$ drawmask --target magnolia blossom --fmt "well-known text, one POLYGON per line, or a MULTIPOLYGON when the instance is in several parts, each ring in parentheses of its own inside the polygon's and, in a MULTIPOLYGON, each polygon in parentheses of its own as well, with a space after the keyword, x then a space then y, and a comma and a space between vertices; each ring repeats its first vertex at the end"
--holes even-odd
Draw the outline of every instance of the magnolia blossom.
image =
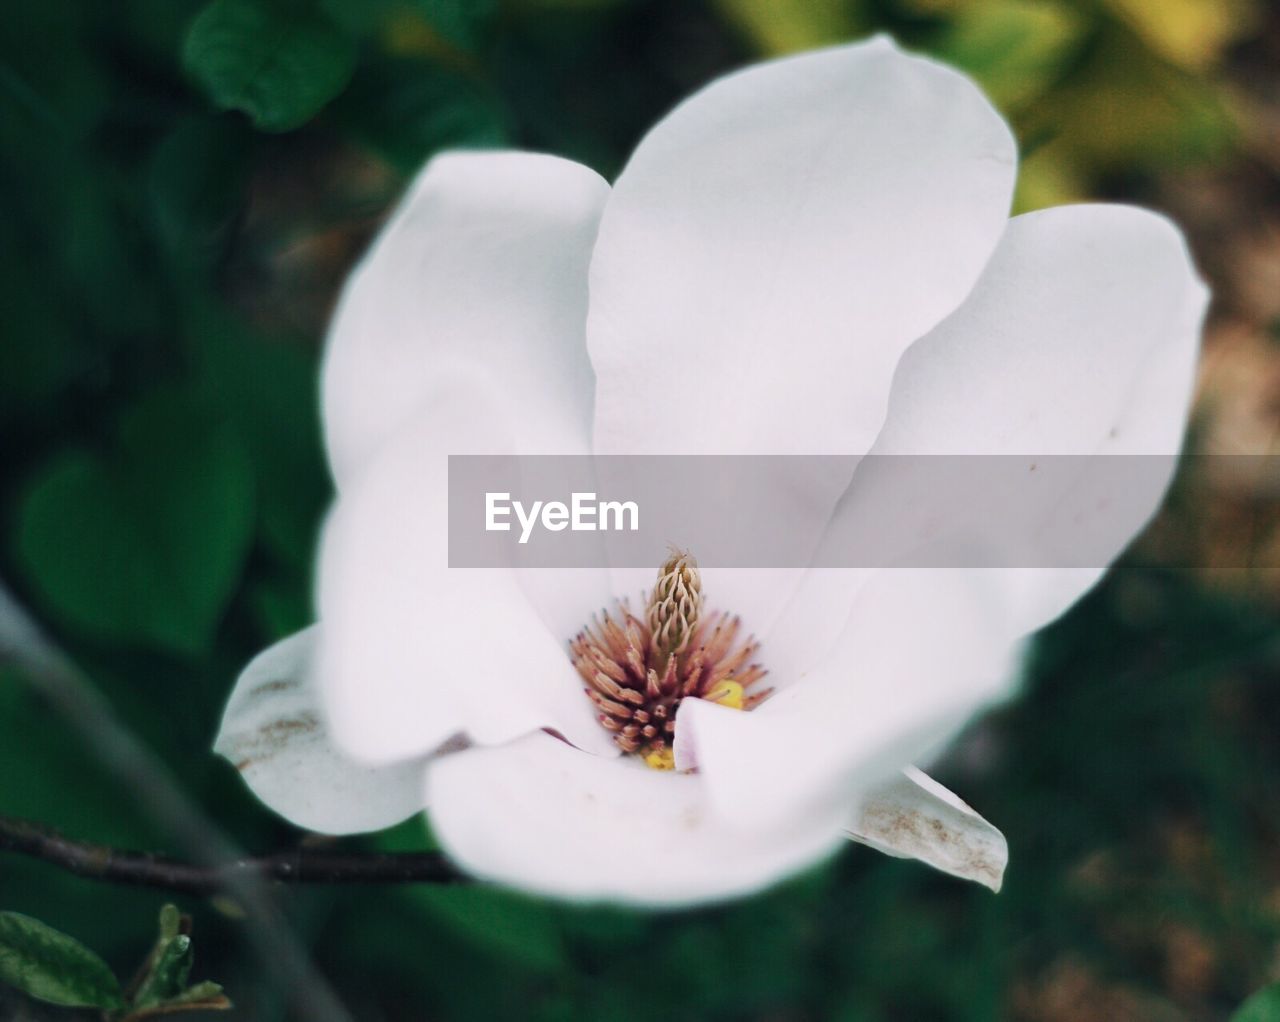
MULTIPOLYGON (((318 551, 318 624, 263 651, 238 680, 216 744, 265 804, 301 826, 330 834, 377 830, 426 809, 443 849, 472 874, 554 896, 668 905, 749 893, 825 858, 850 838, 999 889, 1008 853, 1000 832, 912 765, 934 755, 974 714, 1012 691, 1024 638, 1068 608, 1105 569, 702 570, 681 555, 648 573, 649 602, 620 606, 639 586, 631 572, 448 568, 447 457, 451 454, 1175 454, 1182 443, 1206 298, 1178 230, 1159 215, 1123 205, 1077 205, 1010 217, 1016 147, 1006 123, 964 75, 878 39, 761 64, 717 80, 677 107, 646 136, 612 187, 583 165, 522 151, 446 153, 426 166, 347 285, 332 325, 323 372, 323 422, 338 495, 318 551)), ((811 526, 845 530, 882 489, 866 458, 843 477, 760 479, 761 493, 784 487, 811 526)), ((1057 532, 1110 507, 1107 493, 1063 491, 1044 503, 1040 531, 1057 532)), ((1127 496, 1111 559, 1155 510, 1169 481, 1167 471, 1127 496)), ((946 508, 902 507, 938 518, 946 508)))

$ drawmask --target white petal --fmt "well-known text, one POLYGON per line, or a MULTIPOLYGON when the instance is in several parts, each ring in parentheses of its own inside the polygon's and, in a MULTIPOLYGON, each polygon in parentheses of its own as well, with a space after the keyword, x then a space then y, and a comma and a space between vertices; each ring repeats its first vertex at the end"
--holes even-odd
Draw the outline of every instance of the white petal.
POLYGON ((889 415, 873 454, 1087 454, 1116 451, 1155 453, 1176 452, 1181 444, 1207 292, 1196 274, 1180 231, 1163 216, 1133 207, 1096 204, 1050 208, 1014 218, 973 293, 957 311, 905 354, 894 381, 889 415), (1152 374, 1161 374, 1162 386, 1138 406, 1130 402, 1136 385, 1152 374), (1137 445, 1118 429, 1127 423, 1143 432, 1137 445))
MULTIPOLYGON (((613 745, 594 718, 568 654, 565 637, 552 634, 529 603, 514 569, 450 569, 448 545, 448 455, 512 451, 516 429, 504 409, 488 399, 487 382, 447 381, 425 403, 429 410, 394 440, 341 497, 324 531, 317 596, 324 626, 318 665, 320 687, 336 741, 353 755, 371 762, 385 762, 426 752, 459 731, 478 742, 500 742, 542 727, 553 728, 578 745, 607 753, 613 745)), ((587 620, 595 604, 578 608, 577 621, 587 620)))
MULTIPOLYGON (((1132 208, 1092 206, 1046 211, 1015 219, 983 279, 963 307, 908 352, 896 377, 890 415, 873 454, 1172 454, 1182 440, 1206 295, 1177 231, 1165 219, 1132 208)), ((695 702, 682 706, 676 737, 692 749, 721 811, 750 819, 779 812, 808 797, 844 798, 879 771, 920 757, 1006 689, 1020 639, 1069 606, 1100 575, 1102 568, 887 571, 876 572, 850 602, 846 628, 830 649, 819 648, 792 685, 748 716, 695 702), (746 750, 763 748, 788 767, 770 779, 746 750)), ((1046 516, 1016 540, 1060 541, 1076 516, 1105 497, 1124 515, 1113 523, 1114 555, 1157 507, 1173 462, 1152 457, 1161 471, 1118 480, 1124 493, 1100 493, 1094 484, 1057 490, 1041 503, 1046 516)), ((894 458, 863 462, 839 511, 836 526, 856 528, 864 521, 939 519, 967 543, 966 522, 952 522, 955 507, 906 500, 889 485, 894 458), (870 520, 849 513, 869 507, 870 520)))
POLYGON ((980 883, 999 892, 1008 860, 1008 844, 1002 833, 951 792, 915 768, 911 768, 868 793, 855 814, 848 833, 852 839, 892 856, 917 859, 952 875, 980 883))
POLYGON ((455 373, 479 374, 522 425, 522 453, 585 453, 592 406, 592 373, 584 348, 588 260, 609 186, 591 170, 563 159, 517 152, 464 152, 438 156, 423 171, 346 286, 330 332, 323 374, 324 416, 331 461, 340 488, 410 418, 441 379, 455 373))
POLYGON ((886 425, 838 508, 825 543, 833 546, 866 534, 901 536, 903 557, 924 535, 982 533, 1012 564, 1081 564, 1058 570, 1011 570, 1007 582, 1019 591, 1022 630, 1035 630, 1065 610, 1096 580, 1156 511, 1171 479, 1186 423, 1207 296, 1178 229, 1163 217, 1130 206, 1084 205, 1045 210, 1015 218, 973 293, 960 309, 907 351, 896 375, 886 425), (982 487, 965 483, 969 455, 1026 455, 1026 465, 1014 457, 973 463, 986 481, 982 487), (949 466, 959 472, 953 498, 939 508, 939 471, 949 466), (1064 458, 1059 455, 1127 455, 1121 460, 1064 458), (918 459, 915 455, 951 456, 951 461, 918 459))
POLYGON ((321 715, 312 675, 312 663, 318 628, 312 627, 280 641, 255 657, 241 673, 226 708, 214 749, 238 769, 249 787, 268 807, 302 828, 329 834, 355 833, 386 828, 422 810, 425 759, 417 758, 374 769, 351 761, 332 744, 321 715))
POLYGON ((763 630, 762 661, 769 670, 769 685, 781 690, 802 681, 814 667, 822 662, 846 627, 853 602, 861 589, 876 573, 876 569, 812 567, 798 574, 772 625, 763 630))
POLYGON ((831 812, 792 819, 786 827, 757 831, 735 829, 713 814, 697 776, 653 771, 630 759, 602 761, 544 735, 533 735, 505 747, 471 750, 435 761, 427 774, 433 830, 450 856, 474 875, 547 895, 582 900, 613 900, 651 906, 674 905, 725 898, 758 890, 820 860, 839 845, 848 812, 831 812))
POLYGON ((591 265, 588 343, 597 378, 595 449, 603 453, 862 453, 883 421, 890 379, 901 352, 959 304, 976 280, 1004 227, 1014 180, 1016 147, 1005 124, 973 84, 954 70, 902 53, 884 38, 762 64, 718 80, 679 106, 644 139, 618 180, 606 208, 591 265))
MULTIPOLYGON (((883 421, 892 373, 903 350, 961 303, 979 274, 1006 223, 1015 174, 1015 144, 1004 122, 970 81, 951 69, 901 52, 882 38, 758 65, 718 80, 679 106, 646 136, 618 180, 603 217, 591 267, 588 343, 597 378, 594 445, 597 453, 861 454, 870 446, 883 421)), ((717 604, 741 614, 759 634, 768 632, 801 572, 706 569, 707 590, 717 604)), ((761 492, 787 494, 797 508, 792 531, 816 544, 849 477, 823 473, 797 479, 802 463, 778 459, 776 477, 757 480, 761 492)))
MULTIPOLYGON (((521 426, 512 450, 521 454, 587 454, 594 384, 585 344, 588 260, 609 186, 591 170, 560 158, 517 152, 460 152, 441 155, 428 164, 347 284, 331 328, 323 372, 324 417, 330 457, 340 491, 348 487, 360 469, 453 378, 464 376, 521 426)), ((554 634, 571 636, 581 624, 577 604, 590 608, 606 603, 610 590, 606 571, 525 571, 519 581, 554 634)), ((495 453, 473 444, 464 453, 495 453)))
POLYGON ((743 825, 767 827, 803 807, 844 806, 909 763, 934 754, 977 709, 1007 694, 1019 654, 1010 638, 1009 592, 987 573, 921 569, 877 571, 858 592, 848 624, 831 654, 822 664, 747 714, 698 699, 684 700, 677 719, 676 743, 682 762, 696 761, 717 811, 743 825))

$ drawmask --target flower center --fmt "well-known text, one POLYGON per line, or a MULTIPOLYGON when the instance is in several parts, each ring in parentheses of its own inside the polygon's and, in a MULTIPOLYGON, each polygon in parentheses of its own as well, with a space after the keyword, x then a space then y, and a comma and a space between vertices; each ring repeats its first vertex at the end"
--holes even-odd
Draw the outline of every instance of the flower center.
POLYGON ((674 551, 660 569, 643 618, 634 615, 625 600, 618 601, 613 614, 605 609, 570 642, 571 659, 588 686, 583 690, 599 710, 598 720, 624 752, 640 756, 652 769, 674 769, 673 747, 678 709, 684 698, 702 698, 733 709, 749 710, 768 697, 772 690, 748 691, 768 673, 753 659, 760 646, 753 637, 740 640, 741 620, 718 612, 703 615, 700 573, 691 554, 674 551))

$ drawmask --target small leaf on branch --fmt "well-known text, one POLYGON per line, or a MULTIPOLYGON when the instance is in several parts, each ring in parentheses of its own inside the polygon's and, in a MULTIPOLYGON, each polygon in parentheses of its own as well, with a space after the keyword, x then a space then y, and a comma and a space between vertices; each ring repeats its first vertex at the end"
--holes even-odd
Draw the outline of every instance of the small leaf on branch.
POLYGON ((65 1007, 94 1007, 106 1010, 117 1010, 122 1004, 119 983, 106 964, 93 952, 74 939, 33 918, 11 912, 0 912, 0 980, 41 1001, 65 1007))
POLYGON ((203 982, 187 987, 194 957, 192 944, 190 917, 182 915, 174 904, 167 904, 161 909, 157 941, 128 992, 128 1007, 119 1022, 140 1022, 145 1019, 187 1012, 230 1009, 231 1003, 217 983, 203 982))
POLYGON ((141 1022, 146 1019, 196 1012, 230 1010, 234 1005, 223 993, 220 985, 210 982, 203 982, 195 985, 173 999, 163 1003, 131 1011, 119 1022, 141 1022))
POLYGON ((159 934, 156 942, 128 992, 130 1006, 134 1011, 163 1003, 177 997, 185 990, 193 959, 191 940, 189 936, 190 920, 184 918, 174 904, 166 904, 161 911, 159 919, 159 934))

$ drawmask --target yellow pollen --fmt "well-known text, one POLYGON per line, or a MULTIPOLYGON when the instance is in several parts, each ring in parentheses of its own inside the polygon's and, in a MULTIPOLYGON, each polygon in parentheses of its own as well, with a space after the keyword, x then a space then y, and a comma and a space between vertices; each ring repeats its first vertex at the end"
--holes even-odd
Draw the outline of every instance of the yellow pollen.
MULTIPOLYGON (((744 706, 744 689, 739 683, 731 677, 722 680, 702 698, 722 706, 741 711, 744 706)), ((669 745, 657 750, 651 750, 643 754, 643 760, 648 767, 657 770, 674 770, 675 764, 673 748, 669 745)))
POLYGON ((653 769, 666 771, 673 770, 675 766, 674 751, 670 746, 666 746, 661 749, 650 751, 643 756, 644 764, 653 769))
POLYGON ((744 691, 742 686, 731 677, 718 682, 703 698, 728 708, 742 710, 744 705, 744 691))

